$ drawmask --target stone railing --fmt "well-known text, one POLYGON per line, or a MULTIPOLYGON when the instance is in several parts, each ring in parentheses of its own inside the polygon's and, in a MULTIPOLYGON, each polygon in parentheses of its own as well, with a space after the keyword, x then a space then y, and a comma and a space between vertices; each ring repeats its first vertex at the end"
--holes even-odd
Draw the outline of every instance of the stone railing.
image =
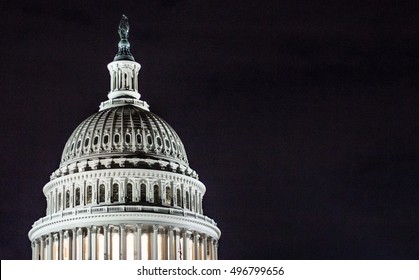
POLYGON ((215 221, 208 217, 198 213, 183 209, 177 209, 164 207, 152 206, 148 206, 132 205, 128 206, 124 205, 120 205, 118 206, 97 206, 87 207, 76 209, 69 209, 46 216, 36 221, 32 226, 35 227, 44 223, 65 217, 72 216, 85 215, 101 213, 131 212, 151 212, 156 213, 173 215, 190 217, 209 223, 215 226, 217 225, 215 221))

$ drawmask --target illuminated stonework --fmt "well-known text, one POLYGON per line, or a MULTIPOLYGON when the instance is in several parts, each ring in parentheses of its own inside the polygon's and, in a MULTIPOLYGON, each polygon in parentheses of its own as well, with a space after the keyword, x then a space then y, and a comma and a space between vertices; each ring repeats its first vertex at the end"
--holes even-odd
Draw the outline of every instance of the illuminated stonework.
POLYGON ((82 260, 119 259, 166 260, 184 259, 193 260, 217 259, 218 240, 221 233, 214 221, 203 215, 202 202, 206 189, 203 183, 199 181, 197 173, 190 168, 184 147, 179 137, 170 125, 156 115, 150 112, 148 104, 141 99, 138 90, 138 76, 141 65, 135 61, 130 52, 128 38, 129 27, 127 19, 124 15, 119 26, 120 40, 116 57, 108 66, 111 78, 110 89, 107 101, 101 103, 99 112, 95 113, 80 124, 71 135, 65 146, 59 168, 51 174, 51 179, 43 189, 47 202, 46 216, 35 222, 28 235, 32 245, 32 260, 62 260, 78 259, 82 260))

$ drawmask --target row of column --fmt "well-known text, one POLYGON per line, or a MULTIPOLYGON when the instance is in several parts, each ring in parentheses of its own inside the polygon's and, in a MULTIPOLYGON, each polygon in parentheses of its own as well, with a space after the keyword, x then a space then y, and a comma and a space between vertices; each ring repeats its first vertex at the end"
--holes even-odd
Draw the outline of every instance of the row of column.
POLYGON ((107 225, 75 228, 49 234, 41 237, 32 242, 32 259, 37 260, 95 260, 102 259, 106 260, 113 259, 126 260, 124 259, 167 260, 216 260, 218 255, 218 240, 203 234, 185 229, 176 228, 171 226, 147 225, 140 224, 134 225, 122 225, 107 225))
POLYGON ((117 68, 119 69, 114 69, 110 70, 111 80, 111 86, 110 84, 111 91, 126 90, 128 90, 138 92, 138 70, 127 68, 117 68))

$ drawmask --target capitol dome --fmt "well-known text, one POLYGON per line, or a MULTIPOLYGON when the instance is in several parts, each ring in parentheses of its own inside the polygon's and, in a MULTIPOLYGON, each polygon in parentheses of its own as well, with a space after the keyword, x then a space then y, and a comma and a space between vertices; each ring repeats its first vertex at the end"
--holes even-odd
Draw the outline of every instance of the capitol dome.
POLYGON ((35 222, 28 234, 32 248, 32 260, 123 260, 127 259, 146 260, 213 260, 218 258, 218 243, 221 233, 214 220, 203 214, 203 199, 206 188, 189 164, 183 143, 172 127, 160 117, 150 112, 149 105, 142 99, 138 89, 138 76, 141 65, 137 63, 131 53, 128 38, 129 25, 127 17, 123 16, 120 22, 118 33, 120 37, 117 54, 112 62, 107 65, 110 75, 110 90, 107 95, 108 99, 100 104, 98 112, 85 119, 73 132, 65 145, 59 166, 51 175, 50 180, 42 189, 46 199, 46 215, 35 222))
POLYGON ((189 167, 185 149, 178 135, 168 123, 158 116, 145 109, 131 105, 125 105, 108 108, 91 115, 78 126, 67 141, 61 159, 60 169, 56 172, 56 176, 82 165, 96 168, 107 168, 100 162, 105 162, 105 159, 112 159, 112 164, 124 167, 140 167, 170 171, 197 177, 196 173, 189 167))

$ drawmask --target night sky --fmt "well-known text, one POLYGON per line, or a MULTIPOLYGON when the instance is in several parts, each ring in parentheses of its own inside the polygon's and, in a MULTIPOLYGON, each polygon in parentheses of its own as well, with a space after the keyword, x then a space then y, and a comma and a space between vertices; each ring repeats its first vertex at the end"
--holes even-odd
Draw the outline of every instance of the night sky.
POLYGON ((145 1, 25 1, 0 2, 0 38, 1 148, 0 158, 1 218, 0 259, 27 259, 31 258, 30 243, 27 234, 34 222, 45 215, 46 202, 42 189, 58 166, 65 143, 78 124, 97 111, 100 102, 106 100, 109 87, 107 64, 113 60, 119 39, 117 29, 122 13, 129 17, 131 52, 142 67, 140 74, 140 92, 152 111, 167 121, 179 135, 185 146, 190 164, 207 188, 204 200, 204 214, 214 219, 222 232, 219 247, 219 259, 419 259, 419 6, 413 1, 145 1))

